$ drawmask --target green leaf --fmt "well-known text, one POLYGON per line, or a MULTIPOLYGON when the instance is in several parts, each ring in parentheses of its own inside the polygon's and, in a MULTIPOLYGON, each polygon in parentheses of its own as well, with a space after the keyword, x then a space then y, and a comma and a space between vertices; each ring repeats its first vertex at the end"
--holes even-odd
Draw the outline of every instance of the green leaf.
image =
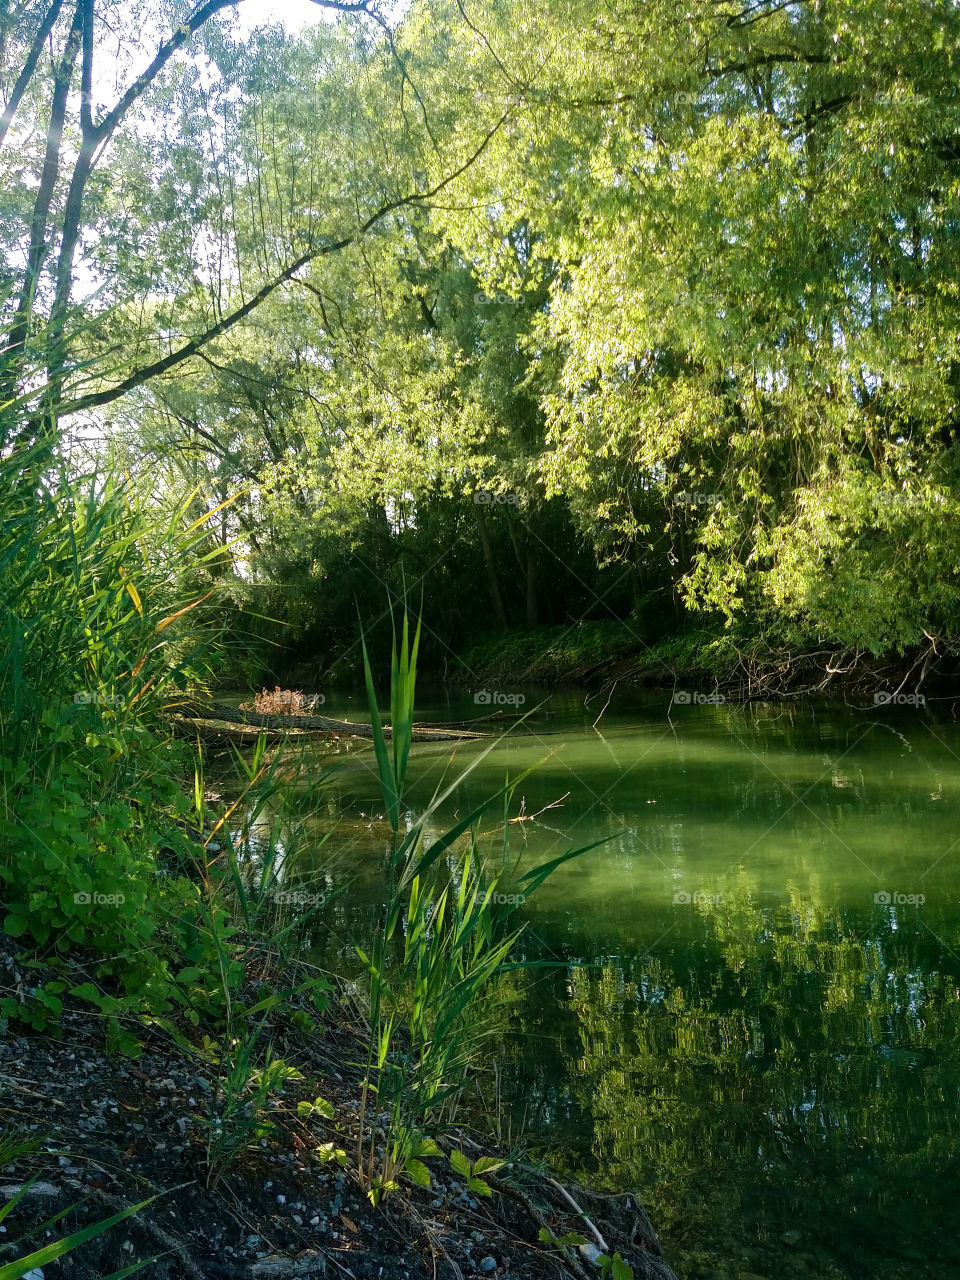
POLYGON ((99 1235, 121 1221, 138 1212, 151 1203, 157 1197, 151 1197, 101 1222, 83 1229, 48 1245, 15 1262, 0 1266, 0 1280, 20 1280, 28 1271, 47 1265, 87 1241, 99 1235))
POLYGON ((187 966, 179 971, 176 975, 176 980, 180 982, 192 982, 205 975, 205 970, 198 966, 187 966))
POLYGON ((450 1152, 449 1159, 452 1168, 463 1177, 469 1178, 471 1166, 469 1161, 463 1153, 458 1150, 454 1150, 450 1152))
POLYGON ((121 1280, 132 1275, 159 1260, 166 1255, 154 1255, 154 1256, 139 1262, 133 1264, 119 1271, 112 1273, 108 1276, 103 1278, 103 1280, 121 1280))
POLYGON ((0 1207, 0 1224, 16 1205, 23 1199, 39 1176, 38 1173, 19 1189, 10 1200, 0 1207))
POLYGON ((87 1000, 99 1005, 102 999, 101 994, 91 982, 84 982, 70 989, 70 994, 78 998, 87 1000))
POLYGON ((526 893, 531 894, 561 865, 607 843, 625 833, 619 832, 613 835, 605 837, 586 845, 568 851, 558 857, 536 867, 519 878, 519 883, 526 884, 526 893))
POLYGON ((362 647, 365 685, 371 718, 371 724, 378 774, 387 817, 395 834, 399 829, 400 798, 397 788, 397 782, 388 752, 378 709, 371 668, 364 638, 361 639, 362 647))
POLYGON ((26 931, 28 926, 25 918, 21 916, 12 913, 7 915, 3 928, 5 933, 12 938, 17 938, 23 935, 26 931))
POLYGON ((504 1166, 506 1162, 492 1157, 481 1157, 473 1164, 473 1171, 474 1175, 478 1175, 486 1173, 494 1172, 504 1166))
POLYGON ((412 1159, 407 1162, 406 1171, 411 1180, 418 1186, 425 1188, 431 1188, 431 1176, 428 1167, 418 1159, 412 1159))
POLYGON ((488 1198, 492 1197, 492 1189, 487 1183, 478 1178, 468 1178, 468 1185, 475 1193, 488 1198))
POLYGON ((297 1104, 297 1114, 302 1118, 306 1118, 315 1113, 319 1113, 327 1119, 332 1120, 335 1115, 333 1105, 321 1097, 317 1097, 313 1102, 307 1101, 302 1101, 297 1104))

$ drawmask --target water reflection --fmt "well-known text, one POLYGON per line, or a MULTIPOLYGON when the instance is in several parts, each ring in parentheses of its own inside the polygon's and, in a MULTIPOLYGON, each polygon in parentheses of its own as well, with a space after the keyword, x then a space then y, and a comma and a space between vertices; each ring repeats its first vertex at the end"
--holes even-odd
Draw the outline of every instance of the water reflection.
POLYGON ((615 1191, 634 1187, 645 1197, 681 1265, 733 1263, 758 1275, 806 1274, 875 1278, 913 1276, 922 1257, 925 1274, 951 1275, 960 1258, 953 1226, 960 1175, 957 1156, 960 1018, 955 958, 930 928, 889 908, 838 910, 794 898, 778 907, 763 907, 743 896, 732 905, 701 903, 682 935, 661 940, 651 955, 583 962, 531 991, 519 1017, 525 1031, 514 1035, 508 1053, 508 1094, 527 1108, 527 1122, 576 1175, 584 1173, 615 1191))
MULTIPOLYGON (((443 817, 464 812, 514 774, 553 753, 522 788, 527 815, 564 800, 515 832, 521 863, 555 856, 571 844, 611 837, 589 860, 563 868, 526 907, 528 956, 559 966, 510 976, 498 1073, 503 1132, 518 1132, 571 1172, 617 1191, 638 1189, 647 1200, 681 1275, 773 1280, 803 1275, 840 1280, 900 1280, 960 1274, 955 1225, 960 1176, 958 1149, 960 934, 960 732, 926 714, 842 708, 683 706, 615 699, 594 729, 598 709, 570 696, 553 700, 555 716, 504 745, 477 768, 443 817)), ((349 852, 331 876, 342 888, 310 938, 318 955, 342 963, 376 925, 383 894, 385 840, 371 771, 356 757, 330 784, 349 852)), ((414 753, 414 804, 426 802, 451 751, 429 743, 414 753)), ((467 718, 472 709, 448 701, 431 709, 436 720, 467 718)), ((456 751, 461 765, 477 749, 468 743, 456 751)))

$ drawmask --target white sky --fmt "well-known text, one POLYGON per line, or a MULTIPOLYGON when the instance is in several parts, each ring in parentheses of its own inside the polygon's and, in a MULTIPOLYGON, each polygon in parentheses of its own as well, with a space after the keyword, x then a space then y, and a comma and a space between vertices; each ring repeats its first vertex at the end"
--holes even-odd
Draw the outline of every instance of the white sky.
POLYGON ((297 33, 305 27, 321 22, 329 12, 310 0, 243 0, 237 7, 238 20, 242 29, 246 31, 268 23, 280 22, 289 33, 297 33))

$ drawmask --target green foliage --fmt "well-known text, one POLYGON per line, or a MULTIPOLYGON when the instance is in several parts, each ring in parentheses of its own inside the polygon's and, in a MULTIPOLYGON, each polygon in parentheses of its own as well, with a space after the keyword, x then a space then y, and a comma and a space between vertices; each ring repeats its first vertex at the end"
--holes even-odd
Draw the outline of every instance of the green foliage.
MULTIPOLYGON (((0 1265, 0 1280, 17 1280, 55 1261, 149 1205, 157 1197, 151 1197, 100 1222, 79 1230, 61 1239, 50 1243, 13 1262, 0 1265)), ((12 1212, 30 1190, 36 1177, 23 1185, 0 1209, 0 1224, 12 1212)), ((156 1256, 114 1272, 103 1280, 117 1280, 133 1274, 156 1261, 156 1256)), ((34 1229, 31 1234, 40 1235, 71 1210, 61 1211, 34 1229)))
MULTIPOLYGON (((497 743, 480 752, 454 781, 440 788, 422 814, 408 818, 401 836, 404 791, 413 717, 419 623, 411 645, 406 612, 399 651, 395 641, 391 683, 392 739, 389 752, 376 702, 371 669, 365 653, 365 666, 379 780, 393 834, 386 919, 368 954, 358 949, 370 977, 371 1040, 361 1105, 358 1170, 374 1203, 395 1186, 400 1172, 423 1181, 422 1155, 435 1153, 423 1131, 452 1113, 491 1028, 481 1015, 482 1002, 495 992, 521 931, 507 927, 517 895, 498 894, 510 901, 501 906, 494 897, 512 871, 508 824, 504 822, 500 869, 490 874, 479 851, 476 832, 481 819, 496 805, 508 806, 519 776, 435 839, 427 836, 434 814, 497 743), (389 1120, 379 1169, 375 1168, 375 1134, 364 1161, 364 1119, 370 1094, 389 1120)), ((561 863, 586 851, 577 848, 523 875, 519 881, 529 894, 561 863)), ((465 1174, 480 1194, 489 1194, 489 1187, 468 1166, 465 1174)))
MULTIPOLYGON (((71 412, 88 392, 105 398, 107 446, 75 445, 155 475, 165 503, 217 510, 222 615, 233 628, 232 670, 252 673, 291 644, 323 670, 351 646, 355 603, 371 614, 383 587, 424 578, 438 618, 421 656, 433 669, 493 634, 551 627, 528 661, 545 677, 589 663, 591 627, 623 622, 647 645, 682 627, 684 609, 742 624, 771 645, 892 653, 959 632, 956 451, 958 200, 955 177, 960 19, 956 6, 901 0, 894 25, 877 0, 750 11, 661 0, 612 12, 598 0, 494 0, 478 26, 454 0, 415 0, 392 31, 361 13, 290 36, 277 26, 241 35, 224 12, 191 34, 215 75, 185 57, 175 75, 140 85, 97 155, 96 178, 59 150, 44 194, 43 148, 8 133, 0 161, 6 184, 0 231, 8 262, 0 288, 21 356, 4 358, 6 400, 21 396, 11 440, 70 431, 71 412), (72 304, 77 243, 98 286, 82 308, 72 304), (174 351, 176 363, 150 372, 153 351, 174 351), (568 645, 560 628, 588 627, 568 645), (35 263, 20 265, 33 233, 35 263)), ((10 92, 30 47, 33 16, 0 18, 0 79, 10 92)), ((143 570, 121 536, 104 558, 104 591, 122 588, 134 613, 143 570)), ((120 80, 138 59, 141 24, 125 3, 111 17, 120 80)), ((20 109, 54 128, 52 67, 40 60, 20 109)), ((68 94, 63 136, 84 136, 77 92, 68 94)), ((110 723, 92 732, 109 756, 119 739, 110 723)), ((66 13, 49 36, 52 52, 66 48, 66 13)), ((378 661, 390 638, 374 626, 367 639, 378 661)), ((116 695, 109 669, 90 694, 116 695)), ((78 88, 82 56, 64 70, 78 88)))
MULTIPOLYGON (((549 31, 559 55, 537 77, 539 93, 468 178, 476 198, 441 216, 469 260, 489 258, 491 239, 505 245, 521 211, 534 230, 531 261, 566 263, 536 324, 533 369, 547 426, 540 470, 547 492, 563 496, 599 554, 623 561, 638 551, 668 558, 687 606, 737 618, 794 647, 824 641, 879 653, 957 632, 956 360, 942 357, 957 331, 957 201, 953 151, 959 108, 954 67, 960 42, 958 11, 913 0, 900 7, 893 46, 883 7, 851 0, 825 8, 773 7, 742 21, 728 6, 685 7, 671 0, 616 11, 587 0, 575 5, 501 6, 491 18, 504 79, 522 81, 531 48, 549 31)), ((472 55, 476 75, 497 75, 485 48, 472 55)), ((502 254, 494 275, 506 284, 511 274, 502 254)))
MULTIPOLYGON (((216 634, 198 596, 205 569, 217 555, 184 510, 162 518, 109 476, 74 479, 37 448, 0 455, 0 811, 0 885, 5 933, 44 950, 53 963, 73 948, 95 958, 92 983, 75 992, 111 1016, 140 1009, 163 1015, 185 1000, 175 977, 178 957, 213 958, 214 939, 200 937, 202 892, 196 880, 183 875, 201 862, 200 850, 184 833, 191 806, 179 781, 192 756, 186 745, 172 741, 161 719, 165 703, 187 684, 203 682, 216 634)), ((46 982, 5 1012, 40 1030, 59 1016, 65 983, 46 982)), ((209 916, 205 924, 222 933, 228 927, 223 917, 209 916)), ((131 1046, 114 1022, 114 1041, 131 1046)))
POLYGON ((459 1150, 452 1150, 449 1155, 450 1164, 454 1171, 464 1178, 469 1189, 476 1194, 489 1198, 492 1194, 491 1185, 481 1176, 485 1174, 495 1174, 506 1162, 490 1157, 481 1157, 471 1164, 468 1158, 459 1150))
MULTIPOLYGON (((243 819, 234 824, 241 846, 269 811, 277 816, 253 876, 243 872, 227 828, 220 830, 221 858, 208 856, 201 833, 209 826, 198 749, 173 738, 162 713, 189 687, 202 689, 216 651, 218 628, 204 601, 219 548, 209 549, 204 520, 186 506, 162 516, 135 490, 107 476, 77 480, 62 469, 41 474, 36 467, 48 455, 36 448, 0 456, 0 784, 0 924, 8 936, 42 953, 36 986, 3 1000, 0 1014, 40 1031, 56 1025, 66 996, 88 1002, 106 1017, 109 1048, 126 1054, 139 1051, 131 1018, 146 1016, 169 1026, 172 1015, 218 1027, 229 1018, 245 976, 244 955, 236 940, 240 925, 268 946, 280 947, 300 922, 267 920, 278 874, 276 851, 294 817, 292 791, 260 742, 248 760, 238 756, 243 819), (87 960, 92 980, 77 986, 61 980, 60 972, 71 951, 87 960)), ((316 975, 297 989, 322 1013, 329 985, 316 975)))
MULTIPOLYGON (((604 1253, 598 1253, 593 1260, 600 1269, 600 1273, 604 1280, 634 1280, 634 1271, 623 1259, 619 1252, 615 1252, 612 1256, 604 1253)), ((568 1232, 558 1238, 549 1228, 541 1228, 537 1238, 543 1243, 551 1245, 562 1250, 569 1248, 578 1248, 588 1243, 587 1238, 578 1232, 568 1232)))
MULTIPOLYGON (((276 1126, 269 1116, 270 1107, 288 1079, 299 1078, 301 1074, 281 1059, 274 1056, 271 1047, 266 1048, 262 1065, 256 1065, 255 1054, 264 1024, 255 1025, 246 1018, 238 1034, 226 1036, 225 1058, 220 1064, 224 1071, 212 1103, 211 1112, 205 1121, 207 1129, 207 1187, 214 1188, 242 1153, 256 1146, 275 1132, 276 1126)), ((320 1111, 325 1114, 330 1105, 317 1098, 320 1111)))
POLYGON ((459 656, 458 661, 462 668, 485 679, 523 679, 536 681, 567 677, 573 673, 624 657, 634 656, 640 644, 636 628, 614 620, 601 621, 581 621, 573 626, 542 627, 530 632, 499 635, 471 643, 459 656))
POLYGON ((40 1150, 42 1146, 41 1140, 37 1138, 15 1130, 8 1130, 0 1134, 0 1168, 4 1168, 25 1155, 32 1154, 40 1150))

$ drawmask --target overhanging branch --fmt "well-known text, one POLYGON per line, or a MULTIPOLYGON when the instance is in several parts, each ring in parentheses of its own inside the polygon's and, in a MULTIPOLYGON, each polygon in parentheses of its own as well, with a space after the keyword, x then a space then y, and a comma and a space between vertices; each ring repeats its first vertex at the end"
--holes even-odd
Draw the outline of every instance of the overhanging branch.
POLYGON ((390 213, 433 198, 468 170, 482 154, 508 118, 508 113, 504 113, 465 162, 428 190, 413 193, 386 203, 370 216, 351 234, 309 250, 302 254, 275 278, 262 286, 248 301, 202 333, 160 359, 135 371, 114 386, 60 405, 57 411, 59 417, 66 417, 85 410, 104 406, 151 380, 162 375, 199 352, 206 345, 232 328, 250 314, 277 289, 294 278, 298 272, 313 261, 343 250, 359 239, 390 213))

